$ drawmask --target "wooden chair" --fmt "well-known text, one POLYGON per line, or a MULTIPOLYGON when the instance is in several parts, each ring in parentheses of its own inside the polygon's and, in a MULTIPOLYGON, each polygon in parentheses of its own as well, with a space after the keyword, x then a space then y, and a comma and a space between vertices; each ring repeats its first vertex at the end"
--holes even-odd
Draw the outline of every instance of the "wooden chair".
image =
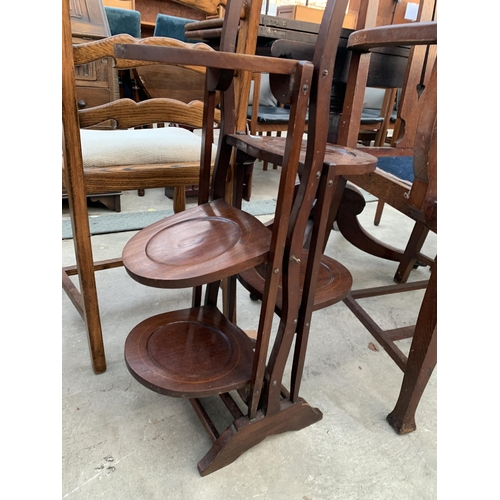
MULTIPOLYGON (((259 73, 252 74, 253 89, 251 87, 252 101, 248 108, 248 121, 249 131, 251 135, 263 135, 272 136, 274 133, 277 137, 281 137, 282 132, 286 132, 291 112, 275 100, 266 99, 262 99, 263 89, 264 84, 265 96, 269 93, 270 89, 268 90, 269 84, 268 75, 262 75, 259 73)), ((268 161, 263 161, 263 170, 266 171, 268 167, 268 161)), ((273 164, 273 169, 277 168, 277 164, 273 164)), ((307 131, 307 120, 305 130, 307 131)))
MULTIPOLYGON (((366 290, 354 290, 343 300, 346 304, 402 370, 404 374, 400 395, 394 409, 386 418, 398 433, 403 434, 416 430, 415 413, 420 399, 436 363, 437 326, 437 259, 431 264, 431 276, 429 281, 407 283, 366 290), (382 329, 360 303, 360 299, 406 292, 422 288, 426 289, 416 325, 398 328, 388 331, 382 329), (408 357, 397 347, 396 341, 413 336, 408 357)), ((384 194, 386 199, 395 200, 399 197, 399 202, 390 202, 410 217, 425 231, 437 233, 437 58, 432 65, 432 72, 419 98, 419 116, 415 123, 416 131, 413 153, 413 163, 415 178, 411 188, 401 186, 397 179, 379 170, 365 176, 358 176, 351 179, 362 187, 368 188, 370 192, 384 194)), ((437 23, 431 22, 377 28, 370 30, 362 30, 353 34, 348 42, 352 50, 363 52, 378 47, 386 47, 396 43, 416 45, 437 44, 437 23)), ((337 220, 342 233, 346 224, 352 222, 351 216, 344 218, 344 202, 338 212, 337 220)), ((357 195, 348 201, 362 205, 357 195)), ((373 244, 366 244, 369 249, 373 249, 373 244)), ((352 215, 352 210, 348 207, 346 211, 352 215)))
MULTIPOLYGON (((170 99, 157 99, 136 103, 129 99, 118 100, 94 108, 78 109, 75 91, 74 66, 113 56, 114 44, 118 42, 134 43, 135 39, 129 35, 120 35, 93 42, 72 46, 67 1, 63 2, 63 114, 64 148, 63 182, 68 194, 77 265, 64 268, 62 279, 63 287, 84 320, 87 328, 93 368, 96 373, 102 373, 106 367, 94 272, 121 265, 121 259, 105 263, 93 262, 92 249, 85 196, 89 194, 174 186, 174 212, 185 210, 184 186, 196 184, 199 177, 201 140, 197 135, 179 127, 141 128, 147 125, 162 123, 201 128, 203 123, 203 102, 194 102, 187 104, 170 99), (102 123, 109 123, 117 130, 104 130, 86 129, 102 123), (80 291, 73 283, 69 276, 78 274, 80 291)), ((185 43, 165 38, 153 38, 139 43, 184 47, 185 43)), ((115 69, 127 69, 143 63, 134 61, 116 60, 115 69)), ((214 52, 209 46, 188 44, 191 50, 198 53, 214 52)), ((214 123, 219 117, 215 114, 214 123)))
POLYGON ((379 107, 363 107, 360 125, 360 133, 357 141, 369 146, 373 139, 373 147, 381 147, 385 145, 387 138, 388 131, 394 128, 393 118, 394 114, 394 107, 398 88, 385 88, 383 99, 379 107))
MULTIPOLYGON (((236 36, 237 14, 241 11, 242 0, 232 0, 228 3, 219 52, 202 54, 184 49, 169 49, 138 44, 118 46, 116 50, 120 57, 172 63, 178 61, 207 66, 207 90, 205 96, 204 151, 199 183, 200 193, 198 206, 167 218, 144 229, 131 238, 123 253, 123 262, 130 276, 143 285, 164 288, 194 287, 192 307, 157 315, 141 322, 130 332, 125 344, 125 358, 129 371, 139 382, 155 392, 169 396, 187 398, 213 441, 213 446, 197 466, 203 476, 231 463, 244 452, 270 435, 303 428, 322 419, 321 411, 308 405, 298 394, 302 373, 323 245, 331 205, 339 202, 341 176, 345 171, 365 173, 374 170, 376 158, 350 149, 332 148, 333 163, 324 166, 327 115, 323 112, 321 87, 331 85, 331 78, 320 78, 312 63, 230 53, 236 36), (227 177, 233 155, 246 157, 254 140, 280 139, 261 137, 247 139, 236 132, 233 72, 259 71, 272 73, 272 87, 277 98, 291 106, 290 120, 281 159, 282 165, 275 218, 281 222, 269 228, 238 207, 241 187, 239 169, 246 159, 237 159, 233 205, 225 201, 227 177), (252 341, 230 317, 220 312, 217 299, 221 282, 258 265, 265 266, 264 288, 256 342, 252 341), (221 92, 221 126, 214 173, 209 184, 209 161, 216 90, 221 92), (231 415, 229 425, 221 433, 215 426, 203 401, 209 396, 218 396, 231 415), (312 131, 305 152, 302 143, 307 105, 312 98, 310 111, 322 127, 312 131), (285 366, 296 334, 297 338, 289 390, 283 383, 285 366), (310 250, 303 253, 303 243, 310 215, 316 200, 310 250), (268 359, 274 311, 278 306, 281 312, 280 324, 268 359), (301 182, 297 188, 296 179, 300 172, 301 182), (296 293, 301 285, 303 293, 296 293)), ((347 1, 330 0, 326 9, 319 41, 324 72, 332 69, 347 1)), ((330 298, 337 301, 346 294, 351 283, 348 271, 330 258, 334 265, 328 272, 342 275, 342 285, 335 290, 330 287, 330 298)))
MULTIPOLYGON (((357 177, 349 180, 379 199, 375 220, 375 225, 379 223, 384 203, 388 203, 397 210, 411 217, 408 206, 408 195, 411 190, 414 177, 413 154, 417 126, 420 110, 420 93, 427 87, 436 53, 435 45, 416 45, 411 49, 403 85, 391 147, 359 148, 379 158, 378 167, 374 175, 357 177)), ((394 278, 395 283, 405 283, 415 265, 432 265, 434 259, 420 252, 429 231, 416 220, 411 236, 402 250, 379 242, 360 226, 356 216, 364 209, 364 200, 352 191, 347 194, 351 201, 345 203, 338 222, 340 231, 354 245, 373 255, 399 262, 394 278)), ((353 53, 349 88, 351 92, 362 93, 367 80, 366 69, 370 63, 369 54, 353 53)), ((358 138, 356 107, 344 110, 342 125, 337 142, 354 148, 358 138)), ((420 4, 419 19, 424 20, 434 19, 436 10, 435 0, 422 0, 420 4)))

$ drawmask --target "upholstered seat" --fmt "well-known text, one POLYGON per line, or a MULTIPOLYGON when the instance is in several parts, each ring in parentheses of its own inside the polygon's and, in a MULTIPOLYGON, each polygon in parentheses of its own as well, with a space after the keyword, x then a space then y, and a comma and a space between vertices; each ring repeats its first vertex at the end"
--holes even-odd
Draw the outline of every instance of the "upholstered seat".
POLYGON ((378 158, 377 168, 395 176, 396 177, 401 180, 412 184, 414 179, 413 160, 413 156, 385 156, 378 158))
POLYGON ((139 39, 141 36, 141 15, 139 11, 105 6, 105 11, 110 29, 111 35, 122 34, 128 34, 139 39))
MULTIPOLYGON (((160 128, 117 130, 93 130, 81 129, 81 135, 82 151, 84 168, 122 165, 135 165, 144 164, 200 162, 201 139, 198 135, 180 127, 162 127, 160 128)), ((215 162, 216 148, 214 144, 211 159, 215 162)))
POLYGON ((185 25, 194 22, 195 20, 163 14, 158 14, 157 17, 153 36, 160 36, 172 38, 191 43, 196 43, 197 41, 185 37, 185 25))
MULTIPOLYGON (((277 106, 273 106, 259 105, 258 108, 257 123, 278 124, 287 124, 289 120, 291 110, 277 106)), ((248 108, 248 119, 252 119, 252 110, 253 108, 251 104, 248 108)), ((307 113, 306 116, 307 119, 307 113)))

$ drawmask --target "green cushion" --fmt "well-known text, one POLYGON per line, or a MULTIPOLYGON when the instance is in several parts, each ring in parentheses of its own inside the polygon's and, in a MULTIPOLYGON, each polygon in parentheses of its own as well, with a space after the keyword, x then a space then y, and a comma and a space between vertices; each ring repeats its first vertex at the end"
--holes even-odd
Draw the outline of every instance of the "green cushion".
POLYGON ((154 36, 168 37, 180 40, 184 42, 193 43, 197 43, 195 41, 185 38, 185 25, 193 22, 195 20, 163 14, 158 14, 156 20, 154 36))
POLYGON ((141 25, 140 27, 141 17, 140 12, 133 10, 110 7, 106 6, 105 9, 106 15, 110 29, 111 35, 124 34, 128 34, 139 39, 141 36, 141 25))

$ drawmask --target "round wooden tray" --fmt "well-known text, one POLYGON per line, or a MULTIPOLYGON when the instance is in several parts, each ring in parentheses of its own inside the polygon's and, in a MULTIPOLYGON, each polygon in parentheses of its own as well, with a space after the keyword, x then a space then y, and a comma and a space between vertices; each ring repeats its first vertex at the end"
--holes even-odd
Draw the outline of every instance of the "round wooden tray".
POLYGON ((127 337, 125 345, 125 361, 130 372, 140 383, 154 391, 166 395, 177 397, 196 398, 220 394, 245 387, 251 378, 255 342, 240 329, 226 319, 216 307, 203 306, 160 314, 147 319, 136 326, 127 337))

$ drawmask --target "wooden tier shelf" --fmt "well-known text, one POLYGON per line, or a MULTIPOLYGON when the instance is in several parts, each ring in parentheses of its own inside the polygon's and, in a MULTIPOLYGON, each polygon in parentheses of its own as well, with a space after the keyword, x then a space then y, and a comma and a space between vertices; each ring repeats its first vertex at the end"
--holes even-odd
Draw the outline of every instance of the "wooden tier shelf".
POLYGON ((267 227, 251 215, 232 206, 220 198, 213 202, 201 205, 162 220, 144 229, 131 238, 123 252, 123 262, 127 271, 133 279, 148 286, 163 288, 182 288, 198 286, 226 277, 231 276, 265 261, 270 246, 271 234, 267 227))
POLYGON ((143 321, 132 330, 127 338, 125 346, 125 360, 131 374, 143 385, 156 392, 169 396, 185 398, 198 398, 221 394, 246 387, 251 379, 255 342, 251 339, 239 328, 227 320, 215 306, 205 306, 170 312, 154 316, 143 321))
MULTIPOLYGON (((334 169, 336 175, 361 175, 373 172, 376 162, 376 158, 359 150, 351 148, 343 147, 327 143, 324 158, 324 165, 334 169)), ((283 165, 283 155, 286 139, 285 137, 257 136, 232 134, 227 137, 227 143, 252 157, 256 157, 263 161, 279 165, 283 165)), ((300 161, 303 165, 306 159, 307 141, 303 140, 301 150, 300 161)))
MULTIPOLYGON (((314 301, 313 310, 317 310, 334 304, 344 299, 348 294, 351 289, 353 281, 352 276, 346 267, 324 254, 320 263, 314 301)), ((261 265, 243 272, 238 275, 238 279, 245 288, 253 295, 259 299, 263 298, 262 297, 265 285, 266 269, 266 265, 261 265)), ((303 284, 307 265, 308 252, 304 249, 301 259, 301 276, 300 283, 303 284)), ((276 313, 280 316, 282 307, 282 288, 280 282, 276 303, 276 313)), ((300 287, 299 295, 302 295, 302 287, 300 287)))

